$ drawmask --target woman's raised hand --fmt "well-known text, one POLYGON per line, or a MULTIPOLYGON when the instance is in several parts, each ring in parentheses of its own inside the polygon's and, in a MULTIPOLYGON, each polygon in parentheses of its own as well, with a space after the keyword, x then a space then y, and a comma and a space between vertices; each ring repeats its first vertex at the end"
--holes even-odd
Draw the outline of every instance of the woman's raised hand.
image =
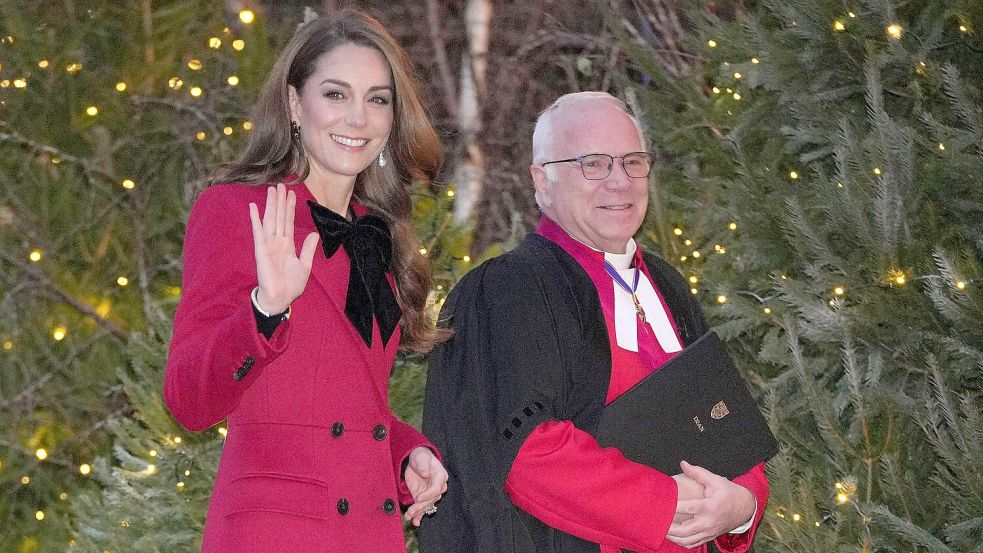
POLYGON ((270 314, 285 312, 291 304, 304 290, 310 275, 319 237, 316 232, 308 235, 305 239, 298 257, 294 240, 294 227, 296 195, 292 190, 288 192, 285 185, 281 183, 274 187, 268 187, 265 209, 262 221, 256 204, 250 202, 249 206, 257 267, 259 308, 270 314))

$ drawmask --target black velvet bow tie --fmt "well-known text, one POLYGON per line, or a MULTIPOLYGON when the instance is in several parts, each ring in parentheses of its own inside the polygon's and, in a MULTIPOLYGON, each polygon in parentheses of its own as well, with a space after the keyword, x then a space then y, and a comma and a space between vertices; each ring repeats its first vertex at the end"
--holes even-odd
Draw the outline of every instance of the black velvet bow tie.
POLYGON ((371 347, 372 333, 372 317, 376 317, 384 347, 393 333, 401 316, 401 310, 385 274, 389 269, 392 256, 392 238, 387 224, 380 217, 370 214, 350 220, 313 201, 308 200, 313 220, 320 236, 326 258, 332 257, 339 247, 343 246, 350 259, 350 272, 345 309, 345 313, 360 335, 367 346, 371 347))

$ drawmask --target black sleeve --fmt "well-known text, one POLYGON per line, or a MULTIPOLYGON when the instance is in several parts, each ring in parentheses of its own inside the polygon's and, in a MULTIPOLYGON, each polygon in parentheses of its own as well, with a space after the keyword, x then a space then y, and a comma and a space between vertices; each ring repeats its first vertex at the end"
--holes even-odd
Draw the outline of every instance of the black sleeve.
POLYGON ((282 322, 286 320, 288 312, 285 312, 268 316, 265 315, 259 311, 254 302, 250 301, 256 322, 257 329, 268 341, 282 322))
POLYGON ((431 354, 424 408, 423 430, 441 452, 451 482, 438 510, 421 525, 421 550, 428 553, 450 551, 519 551, 512 533, 519 516, 501 489, 521 445, 532 430, 546 420, 563 418, 565 355, 555 329, 554 312, 533 272, 505 256, 478 268, 458 283, 442 309, 441 320, 452 328, 455 335, 431 354))

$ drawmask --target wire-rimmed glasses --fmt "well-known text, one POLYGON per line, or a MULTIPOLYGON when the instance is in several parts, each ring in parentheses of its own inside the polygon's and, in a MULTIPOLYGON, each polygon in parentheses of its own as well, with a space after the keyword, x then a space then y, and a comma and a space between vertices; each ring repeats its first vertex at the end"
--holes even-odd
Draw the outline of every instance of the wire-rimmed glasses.
POLYGON ((607 178, 611 173, 615 159, 619 159, 622 167, 629 177, 637 178, 648 177, 655 157, 649 152, 633 152, 620 156, 612 156, 607 154, 593 153, 573 158, 543 162, 541 166, 557 163, 574 162, 578 163, 585 178, 589 180, 599 180, 607 178))

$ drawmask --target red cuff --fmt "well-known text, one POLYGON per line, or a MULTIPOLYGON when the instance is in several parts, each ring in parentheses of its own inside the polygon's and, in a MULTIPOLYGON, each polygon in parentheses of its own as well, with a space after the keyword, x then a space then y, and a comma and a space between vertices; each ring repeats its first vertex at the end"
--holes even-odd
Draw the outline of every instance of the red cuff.
POLYGON ((766 508, 769 491, 769 484, 764 469, 764 463, 759 463, 748 472, 733 479, 734 482, 747 488, 754 496, 757 502, 757 508, 754 519, 749 530, 741 534, 723 534, 714 541, 721 553, 745 553, 750 547, 753 541, 757 527, 762 519, 766 508))

